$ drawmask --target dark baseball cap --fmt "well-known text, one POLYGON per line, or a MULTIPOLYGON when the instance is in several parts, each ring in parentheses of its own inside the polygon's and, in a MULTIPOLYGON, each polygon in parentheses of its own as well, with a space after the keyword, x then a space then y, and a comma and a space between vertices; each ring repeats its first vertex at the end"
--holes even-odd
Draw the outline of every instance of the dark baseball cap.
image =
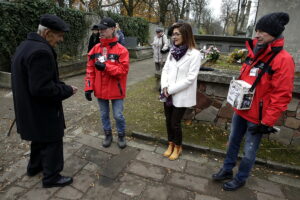
POLYGON ((43 14, 40 19, 40 23, 41 25, 53 30, 65 32, 68 32, 70 29, 68 24, 59 17, 55 15, 49 14, 43 14))
POLYGON ((106 17, 101 20, 99 25, 98 26, 100 30, 103 30, 109 28, 116 27, 116 23, 115 22, 112 18, 108 17, 106 17))

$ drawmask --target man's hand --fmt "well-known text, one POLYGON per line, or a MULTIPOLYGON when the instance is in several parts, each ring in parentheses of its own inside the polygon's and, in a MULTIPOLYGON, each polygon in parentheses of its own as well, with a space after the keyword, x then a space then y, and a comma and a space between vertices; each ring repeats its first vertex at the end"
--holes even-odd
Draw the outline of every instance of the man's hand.
POLYGON ((78 89, 77 87, 71 85, 71 86, 73 90, 73 95, 77 93, 78 89))
POLYGON ((96 61, 95 65, 96 69, 98 69, 100 71, 104 71, 106 67, 106 64, 104 63, 102 63, 98 61, 96 61))
POLYGON ((85 91, 85 97, 88 101, 92 101, 92 96, 91 95, 93 91, 91 90, 87 90, 89 91, 85 91))
POLYGON ((260 124, 249 128, 249 131, 251 131, 253 135, 258 134, 266 134, 275 133, 278 131, 274 128, 263 124, 260 124))

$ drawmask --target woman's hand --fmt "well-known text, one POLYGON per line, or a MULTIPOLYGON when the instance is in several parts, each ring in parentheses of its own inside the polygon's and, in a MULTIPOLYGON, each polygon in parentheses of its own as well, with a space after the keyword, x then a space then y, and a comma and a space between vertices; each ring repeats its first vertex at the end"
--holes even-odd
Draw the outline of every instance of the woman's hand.
POLYGON ((164 89, 163 87, 163 92, 165 97, 168 97, 169 96, 168 92, 168 88, 166 86, 164 89))

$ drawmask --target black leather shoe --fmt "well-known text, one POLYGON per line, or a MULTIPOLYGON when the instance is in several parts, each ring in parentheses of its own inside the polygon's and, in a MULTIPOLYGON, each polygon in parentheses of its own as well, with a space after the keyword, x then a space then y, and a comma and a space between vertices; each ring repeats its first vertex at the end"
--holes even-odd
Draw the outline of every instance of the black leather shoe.
POLYGON ((53 183, 49 183, 45 184, 43 182, 43 186, 44 188, 59 187, 63 187, 69 185, 73 182, 73 178, 72 177, 62 176, 61 176, 59 180, 53 183))
POLYGON ((233 175, 233 172, 231 171, 224 171, 222 167, 218 173, 212 175, 212 179, 215 181, 220 181, 228 179, 232 179, 233 175))
POLYGON ((227 191, 232 191, 236 190, 241 187, 245 185, 245 181, 241 182, 235 179, 232 180, 223 184, 223 189, 227 191))

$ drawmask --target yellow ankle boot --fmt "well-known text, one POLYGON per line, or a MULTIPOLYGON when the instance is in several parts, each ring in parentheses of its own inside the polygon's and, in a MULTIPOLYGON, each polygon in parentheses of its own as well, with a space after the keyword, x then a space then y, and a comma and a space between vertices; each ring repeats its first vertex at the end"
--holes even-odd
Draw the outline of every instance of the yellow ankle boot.
POLYGON ((169 142, 169 145, 167 149, 164 153, 163 156, 168 157, 172 154, 174 149, 175 145, 173 142, 169 142))
POLYGON ((169 160, 174 160, 178 159, 178 158, 182 152, 182 146, 180 145, 175 145, 173 152, 169 157, 169 160))

